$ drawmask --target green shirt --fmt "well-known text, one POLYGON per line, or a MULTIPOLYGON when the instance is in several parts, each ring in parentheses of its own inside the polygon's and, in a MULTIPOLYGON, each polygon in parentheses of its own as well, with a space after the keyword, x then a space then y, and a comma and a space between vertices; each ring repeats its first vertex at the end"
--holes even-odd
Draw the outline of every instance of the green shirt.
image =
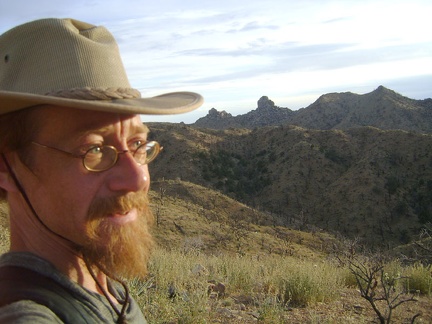
MULTIPOLYGON (((31 253, 19 252, 9 252, 0 256, 0 267, 5 266, 14 266, 23 267, 34 271, 40 273, 61 285, 73 294, 79 303, 83 304, 89 310, 87 323, 116 323, 118 316, 104 296, 89 290, 72 281, 66 276, 60 272, 50 263, 31 253)), ((62 321, 48 308, 33 301, 23 300, 1 307, 0 308, 0 323, 30 323, 34 324, 45 323, 62 323, 62 321)), ((126 312, 126 319, 127 323, 147 323, 136 301, 131 298, 130 302, 126 312)), ((125 293, 123 287, 116 282, 109 281, 109 291, 121 304, 125 298, 125 293)))

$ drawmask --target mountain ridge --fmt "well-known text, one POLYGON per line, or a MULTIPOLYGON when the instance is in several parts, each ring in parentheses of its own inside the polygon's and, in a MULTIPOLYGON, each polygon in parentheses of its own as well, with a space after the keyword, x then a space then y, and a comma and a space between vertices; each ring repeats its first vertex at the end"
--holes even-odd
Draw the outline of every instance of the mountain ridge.
POLYGON ((368 94, 357 94, 349 92, 323 94, 313 103, 307 107, 294 111, 288 108, 277 107, 267 96, 262 96, 257 103, 257 108, 243 115, 233 116, 225 111, 218 112, 214 107, 209 111, 208 115, 197 120, 190 126, 216 129, 239 128, 245 128, 252 129, 256 127, 271 126, 290 124, 305 128, 326 130, 335 129, 344 130, 357 127, 370 126, 386 130, 397 129, 422 133, 432 133, 432 99, 415 100, 401 95, 383 86, 379 87, 368 94))

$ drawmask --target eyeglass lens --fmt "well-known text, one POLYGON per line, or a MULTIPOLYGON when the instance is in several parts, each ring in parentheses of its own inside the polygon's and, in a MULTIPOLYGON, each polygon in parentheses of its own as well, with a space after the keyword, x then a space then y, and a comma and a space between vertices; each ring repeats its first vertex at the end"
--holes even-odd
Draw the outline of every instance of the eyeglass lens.
MULTIPOLYGON (((105 170, 113 166, 116 162, 118 158, 118 154, 125 153, 123 152, 118 152, 117 149, 111 146, 100 146, 102 147, 93 148, 86 152, 85 156, 83 161, 86 168, 90 170, 99 171, 105 170)), ((136 162, 141 165, 147 164, 154 160, 158 154, 160 150, 159 144, 156 142, 148 142, 138 147, 136 151, 132 153, 136 162)))

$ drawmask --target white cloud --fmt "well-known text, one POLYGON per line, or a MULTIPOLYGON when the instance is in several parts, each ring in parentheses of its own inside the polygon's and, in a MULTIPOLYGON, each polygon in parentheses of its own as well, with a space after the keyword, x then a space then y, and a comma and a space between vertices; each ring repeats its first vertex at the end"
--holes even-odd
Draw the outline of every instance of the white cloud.
POLYGON ((388 87, 395 86, 400 93, 418 98, 430 97, 432 81, 432 37, 428 23, 432 5, 431 1, 365 0, 361 1, 323 0, 289 1, 283 0, 189 1, 163 0, 156 2, 137 0, 116 1, 112 0, 78 0, 73 2, 48 0, 31 1, 19 0, 0 0, 0 33, 24 21, 51 16, 69 17, 107 26, 118 40, 132 85, 140 89, 144 95, 156 95, 166 91, 188 90, 200 92, 207 98, 204 107, 195 113, 178 117, 163 116, 163 120, 185 120, 191 122, 204 115, 213 107, 237 114, 256 108, 256 101, 263 95, 267 95, 279 106, 297 108, 309 105, 321 94, 330 91, 371 91, 381 84, 388 87))

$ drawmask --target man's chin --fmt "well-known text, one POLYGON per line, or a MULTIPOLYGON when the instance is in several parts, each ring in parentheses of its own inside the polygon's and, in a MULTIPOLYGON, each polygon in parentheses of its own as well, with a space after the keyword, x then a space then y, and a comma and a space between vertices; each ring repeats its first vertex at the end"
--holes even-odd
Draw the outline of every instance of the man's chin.
POLYGON ((147 273, 147 267, 151 251, 154 244, 153 238, 150 232, 148 219, 153 215, 134 215, 130 212, 124 217, 128 218, 128 221, 121 220, 121 227, 118 220, 106 219, 98 221, 92 225, 97 227, 92 230, 87 245, 83 247, 83 252, 90 263, 99 267, 108 274, 127 279, 139 277, 140 278, 145 277, 147 273))
MULTIPOLYGON (((147 274, 147 267, 154 242, 152 236, 148 233, 141 232, 140 234, 136 233, 125 237, 121 235, 114 235, 110 240, 103 240, 106 244, 100 244, 95 242, 86 248, 83 252, 90 263, 99 267, 109 275, 126 279, 130 279, 138 277, 143 279, 147 274)), ((127 224, 121 227, 129 227, 127 224)))

